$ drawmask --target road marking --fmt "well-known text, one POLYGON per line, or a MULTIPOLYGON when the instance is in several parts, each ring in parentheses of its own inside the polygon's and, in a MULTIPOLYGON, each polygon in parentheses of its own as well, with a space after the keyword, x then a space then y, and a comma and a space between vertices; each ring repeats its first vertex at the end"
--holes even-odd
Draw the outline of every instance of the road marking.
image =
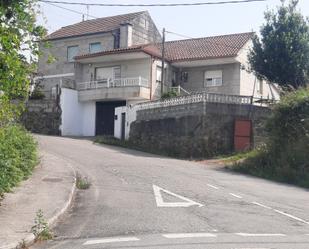
POLYGON ((272 210, 278 213, 286 216, 293 219, 309 225, 309 222, 300 218, 287 213, 273 208, 269 207, 257 202, 252 202, 252 204, 254 204, 264 208, 272 210))
POLYGON ((278 236, 287 236, 284 234, 279 234, 281 233, 277 234, 259 234, 243 233, 237 233, 235 234, 240 236, 247 237, 271 237, 275 236, 273 237, 278 236))
POLYGON ((209 184, 206 185, 214 189, 219 189, 219 187, 209 184))
POLYGON ((107 243, 124 242, 137 241, 141 240, 135 237, 125 237, 123 238, 108 238, 93 240, 86 241, 83 245, 91 245, 107 243))
POLYGON ((272 249, 270 248, 231 248, 234 249, 272 249))
POLYGON ((273 209, 274 211, 278 213, 286 216, 296 220, 304 223, 309 225, 309 222, 297 217, 284 212, 276 209, 273 209))
POLYGON ((253 202, 251 203, 267 209, 272 209, 272 208, 257 202, 253 202))
POLYGON ((187 198, 171 192, 167 190, 162 188, 155 185, 153 185, 153 189, 156 201, 157 206, 160 207, 189 207, 195 205, 202 207, 203 205, 199 203, 194 201, 187 198), (184 201, 182 202, 164 202, 161 193, 161 191, 166 193, 170 195, 178 198, 184 201))
POLYGON ((210 237, 217 237, 217 235, 209 233, 175 233, 173 234, 163 234, 162 236, 166 238, 172 239, 183 238, 193 238, 210 237))
POLYGON ((240 199, 242 199, 242 197, 238 195, 231 193, 229 193, 230 195, 240 199))

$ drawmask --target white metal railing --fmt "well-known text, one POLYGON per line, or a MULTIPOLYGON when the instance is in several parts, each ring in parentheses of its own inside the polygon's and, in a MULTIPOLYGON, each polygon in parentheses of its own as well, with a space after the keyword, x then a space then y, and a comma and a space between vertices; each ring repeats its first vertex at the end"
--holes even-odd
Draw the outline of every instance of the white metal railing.
POLYGON ((184 96, 175 97, 163 100, 160 100, 142 103, 136 104, 134 107, 138 110, 150 109, 164 107, 181 105, 188 104, 203 102, 223 103, 234 104, 252 104, 252 97, 248 96, 231 95, 217 94, 213 93, 199 92, 201 93, 197 93, 184 96))
POLYGON ((189 92, 185 89, 183 88, 179 85, 179 86, 174 87, 170 87, 170 90, 173 91, 177 92, 179 95, 183 94, 187 95, 191 93, 189 92))
POLYGON ((121 78, 117 79, 107 78, 94 81, 85 82, 77 83, 77 90, 85 90, 92 89, 105 88, 124 87, 136 86, 149 87, 149 80, 144 78, 140 76, 139 77, 125 78, 121 78))

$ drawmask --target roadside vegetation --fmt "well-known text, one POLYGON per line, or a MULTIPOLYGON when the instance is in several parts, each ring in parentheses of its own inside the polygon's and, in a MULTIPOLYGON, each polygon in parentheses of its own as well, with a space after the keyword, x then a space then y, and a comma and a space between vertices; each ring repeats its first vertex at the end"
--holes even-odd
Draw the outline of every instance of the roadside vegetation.
POLYGON ((29 96, 31 79, 34 74, 35 70, 36 61, 39 55, 39 45, 38 41, 46 34, 45 29, 41 26, 36 25, 36 1, 32 0, 21 0, 19 1, 0 1, 0 100, 0 198, 6 192, 10 191, 22 180, 27 178, 31 173, 38 161, 37 154, 37 145, 34 139, 19 123, 20 116, 24 110, 24 106, 29 96))
POLYGON ((261 27, 261 37, 256 36, 253 41, 253 47, 249 54, 250 70, 253 71, 258 78, 271 82, 275 82, 282 88, 281 101, 273 107, 272 114, 266 122, 265 127, 268 137, 264 145, 250 152, 237 156, 231 157, 227 163, 233 165, 229 167, 237 171, 260 177, 293 184, 309 188, 309 90, 308 86, 309 80, 309 20, 302 16, 297 8, 298 0, 290 0, 287 5, 284 0, 276 12, 268 10, 265 14, 266 23, 261 27))
POLYGON ((84 190, 89 189, 91 185, 90 180, 86 177, 84 177, 79 174, 77 174, 76 181, 76 187, 79 189, 84 190))
POLYGON ((11 125, 4 127, 0 128, 0 196, 7 192, 11 191, 13 187, 17 186, 20 181, 26 179, 31 173, 33 169, 38 162, 37 149, 37 144, 33 137, 22 127, 18 125, 11 125))
POLYGON ((237 162, 232 165, 232 169, 241 172, 250 174, 257 176, 297 185, 309 188, 309 87, 292 92, 283 97, 279 104, 274 107, 273 112, 266 124, 266 129, 268 133, 268 138, 265 144, 259 148, 246 154, 244 158, 237 159, 237 162))
POLYGON ((53 238, 53 234, 51 232, 47 222, 44 217, 43 211, 40 209, 39 209, 36 214, 36 216, 34 220, 34 225, 31 229, 31 231, 34 235, 35 237, 35 241, 42 241, 49 240, 53 238))

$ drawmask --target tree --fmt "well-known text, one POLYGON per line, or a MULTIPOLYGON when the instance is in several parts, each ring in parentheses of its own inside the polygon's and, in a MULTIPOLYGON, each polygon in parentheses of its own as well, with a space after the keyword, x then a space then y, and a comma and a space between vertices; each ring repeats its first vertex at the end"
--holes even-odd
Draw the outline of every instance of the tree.
POLYGON ((297 9, 298 0, 292 0, 286 5, 284 0, 281 0, 282 4, 281 5, 276 13, 270 10, 265 12, 265 17, 266 23, 262 26, 260 31, 261 35, 260 39, 256 34, 253 40, 253 46, 249 53, 249 59, 250 69, 256 74, 258 78, 279 84, 284 89, 294 89, 304 86, 309 83, 309 27, 308 22, 297 9))
POLYGON ((23 100, 25 100, 29 92, 30 76, 35 70, 35 62, 39 54, 39 46, 38 41, 46 34, 46 30, 41 26, 36 24, 36 13, 37 5, 35 0, 0 0, 0 127, 10 121, 15 119, 23 105, 23 100))

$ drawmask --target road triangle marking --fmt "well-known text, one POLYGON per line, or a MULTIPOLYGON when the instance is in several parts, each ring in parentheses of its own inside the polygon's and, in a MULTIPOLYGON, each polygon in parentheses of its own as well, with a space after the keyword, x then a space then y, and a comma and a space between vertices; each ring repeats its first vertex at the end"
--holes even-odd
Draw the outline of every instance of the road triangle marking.
POLYGON ((156 201, 157 206, 160 207, 188 207, 196 205, 200 207, 204 206, 203 205, 199 203, 194 201, 187 198, 174 193, 155 185, 153 185, 153 189, 156 201), (165 202, 163 199, 161 192, 164 192, 170 195, 180 199, 184 201, 181 202, 165 202))

